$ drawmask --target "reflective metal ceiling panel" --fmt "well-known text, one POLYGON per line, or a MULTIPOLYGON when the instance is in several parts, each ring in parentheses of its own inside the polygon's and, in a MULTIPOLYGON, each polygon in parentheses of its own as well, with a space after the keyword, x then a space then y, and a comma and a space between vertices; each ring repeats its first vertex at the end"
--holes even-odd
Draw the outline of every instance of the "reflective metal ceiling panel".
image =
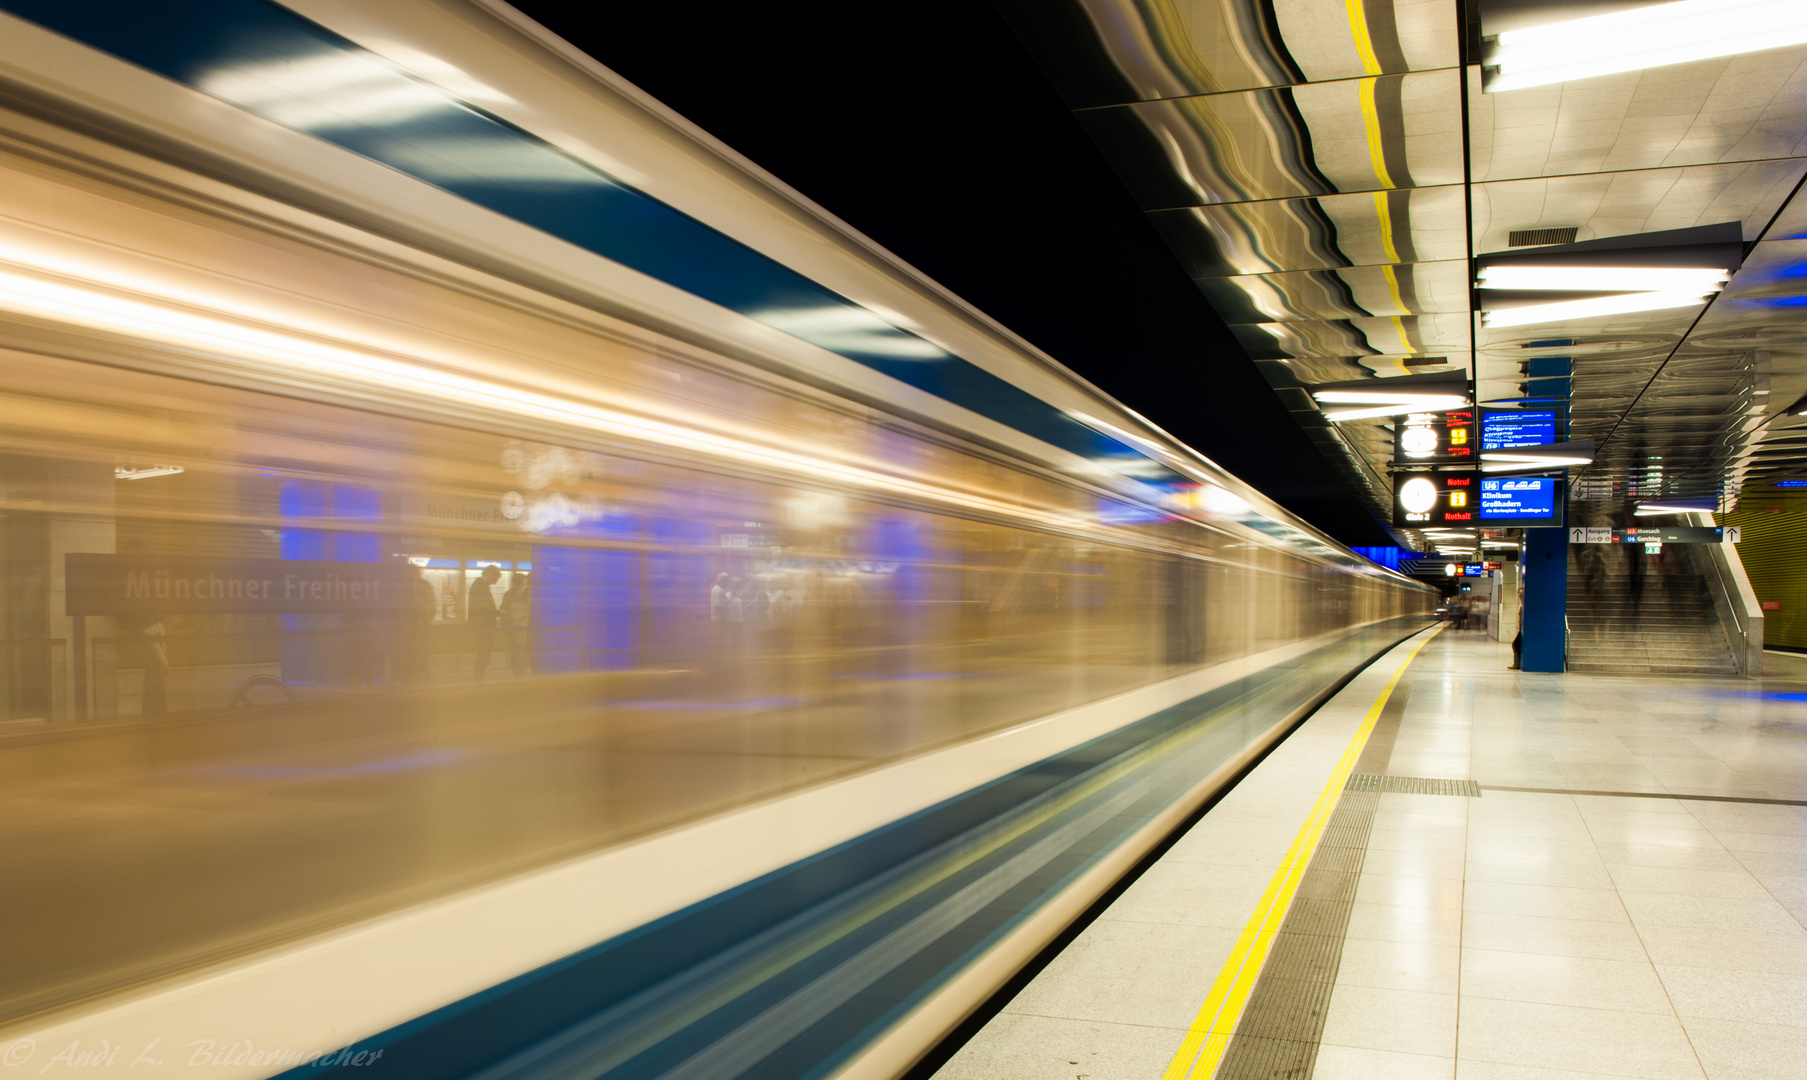
POLYGON ((1347 266, 1366 266, 1430 261, 1465 260, 1468 255, 1464 187, 1447 187, 1204 206, 1153 212, 1149 216, 1189 273, 1196 278, 1347 266))
MULTIPOLYGON (((1439 0, 1395 4, 1342 0, 1299 0, 1269 4, 1239 0, 1081 0, 1081 8, 1133 100, 1152 100, 1457 66, 1456 6, 1439 0)), ((1052 66, 1067 67, 1086 61, 1078 50, 1065 50, 1052 66)), ((1089 99, 1075 105, 1105 104, 1089 99)))
POLYGON ((1123 173, 1135 197, 1147 209, 1453 184, 1463 182, 1460 98, 1454 69, 1146 102, 1079 112, 1081 122, 1114 160, 1132 163, 1123 173))
POLYGON ((1438 313, 1466 313, 1469 309, 1468 262, 1463 260, 1431 263, 1349 267, 1343 269, 1196 279, 1196 283, 1226 321, 1231 323, 1350 318, 1438 313))
POLYGON ((1791 46, 1495 93, 1482 93, 1480 34, 1578 17, 1573 5, 1473 0, 1467 28, 1450 0, 1000 0, 1190 275, 1311 435, 1385 517, 1389 516, 1392 421, 1326 422, 1304 386, 1466 367, 1480 402, 1569 398, 1572 437, 1597 441, 1596 463, 1572 477, 1577 498, 1718 497, 1730 506, 1742 486, 1807 473, 1807 420, 1781 416, 1807 386, 1807 46, 1791 46), (1484 253, 1735 222, 1747 244, 1745 258, 1717 298, 1654 311, 1558 317, 1518 326, 1484 326, 1480 311, 1504 300, 1474 287, 1473 258, 1484 253))

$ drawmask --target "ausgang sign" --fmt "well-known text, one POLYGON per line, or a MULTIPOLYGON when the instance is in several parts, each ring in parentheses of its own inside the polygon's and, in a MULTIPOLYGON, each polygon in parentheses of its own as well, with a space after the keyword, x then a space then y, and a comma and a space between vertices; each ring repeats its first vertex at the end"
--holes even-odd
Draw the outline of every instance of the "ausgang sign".
POLYGON ((415 575, 406 564, 88 554, 68 554, 66 558, 66 615, 288 613, 382 611, 407 605, 415 575))

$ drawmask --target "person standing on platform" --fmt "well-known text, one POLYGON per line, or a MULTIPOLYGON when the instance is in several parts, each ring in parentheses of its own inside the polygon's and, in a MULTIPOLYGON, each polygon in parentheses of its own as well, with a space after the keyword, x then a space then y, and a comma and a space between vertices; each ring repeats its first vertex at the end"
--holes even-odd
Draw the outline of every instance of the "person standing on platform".
POLYGON ((484 567, 470 587, 467 598, 467 622, 475 651, 473 674, 475 679, 480 681, 485 677, 491 660, 500 613, 491 588, 499 580, 501 572, 497 566, 489 565, 484 567))
POLYGON ((1508 670, 1521 670, 1524 614, 1524 591, 1522 587, 1517 590, 1517 608, 1516 617, 1517 631, 1511 643, 1513 658, 1508 670))
MULTIPOLYGON (((116 622, 122 632, 122 637, 137 644, 140 652, 142 673, 141 714, 145 716, 160 716, 167 713, 167 687, 170 667, 165 646, 166 629, 161 612, 151 610, 118 616, 116 622)), ((122 549, 123 554, 144 557, 153 555, 151 547, 141 539, 127 540, 122 549)))

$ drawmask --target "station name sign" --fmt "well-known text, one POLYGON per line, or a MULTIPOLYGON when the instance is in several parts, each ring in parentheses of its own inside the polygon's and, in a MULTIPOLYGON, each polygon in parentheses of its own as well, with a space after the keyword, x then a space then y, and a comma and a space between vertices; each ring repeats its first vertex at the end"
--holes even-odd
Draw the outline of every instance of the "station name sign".
POLYGON ((1611 544, 1738 543, 1741 539, 1741 528, 1736 526, 1718 527, 1667 526, 1663 527, 1619 528, 1603 527, 1578 527, 1570 529, 1570 544, 1611 544))
POLYGON ((66 615, 280 614, 385 611, 407 606, 416 575, 408 565, 390 562, 376 563, 91 554, 66 555, 66 615))

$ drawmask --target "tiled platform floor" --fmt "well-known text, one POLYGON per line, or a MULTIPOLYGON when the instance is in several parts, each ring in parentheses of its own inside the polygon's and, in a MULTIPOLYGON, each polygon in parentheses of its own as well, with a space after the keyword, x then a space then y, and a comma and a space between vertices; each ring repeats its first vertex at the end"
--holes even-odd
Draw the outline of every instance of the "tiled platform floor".
MULTIPOLYGON (((1443 632, 1406 671, 1410 690, 1387 773, 1479 781, 1482 797, 1381 794, 1313 1075, 1320 1079, 1560 1080, 1587 1076, 1780 1080, 1807 1077, 1807 806, 1649 797, 1680 793, 1742 799, 1807 800, 1807 658, 1770 654, 1770 672, 1761 680, 1523 674, 1505 670, 1510 651, 1477 632, 1443 632)), ((1396 659, 1381 660, 1309 721, 1199 823, 939 1072, 947 1080, 1056 1078, 1159 1080, 1283 854, 1396 659)))

